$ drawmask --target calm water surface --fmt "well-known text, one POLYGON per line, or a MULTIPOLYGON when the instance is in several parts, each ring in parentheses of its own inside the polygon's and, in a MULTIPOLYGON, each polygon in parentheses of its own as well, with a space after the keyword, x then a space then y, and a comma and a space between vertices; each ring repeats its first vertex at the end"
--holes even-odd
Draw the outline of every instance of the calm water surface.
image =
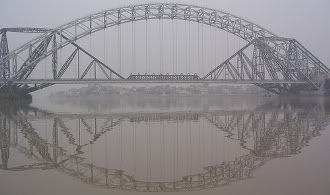
POLYGON ((144 194, 148 192, 173 194, 279 194, 330 194, 330 104, 323 98, 303 99, 285 99, 254 97, 224 96, 200 97, 165 97, 143 96, 139 97, 113 97, 105 99, 35 99, 31 105, 17 102, 3 102, 0 106, 0 145, 1 149, 0 176, 0 195, 28 194, 34 195, 43 194, 144 194))

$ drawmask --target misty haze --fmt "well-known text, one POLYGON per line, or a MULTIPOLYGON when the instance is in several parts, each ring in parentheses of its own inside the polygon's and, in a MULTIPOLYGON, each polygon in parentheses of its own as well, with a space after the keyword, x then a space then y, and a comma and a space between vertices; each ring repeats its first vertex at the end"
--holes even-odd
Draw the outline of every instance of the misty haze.
POLYGON ((81 195, 130 194, 209 194, 326 195, 330 194, 330 62, 330 22, 330 0, 301 1, 297 0, 248 0, 161 1, 123 0, 66 1, 32 0, 1 0, 0 8, 0 195, 28 195, 59 194, 81 195))

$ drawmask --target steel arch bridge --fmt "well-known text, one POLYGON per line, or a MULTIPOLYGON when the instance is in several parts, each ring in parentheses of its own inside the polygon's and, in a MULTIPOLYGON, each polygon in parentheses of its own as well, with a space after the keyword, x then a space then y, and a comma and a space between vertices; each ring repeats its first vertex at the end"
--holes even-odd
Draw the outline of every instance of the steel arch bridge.
POLYGON ((209 83, 240 84, 253 84, 276 94, 287 92, 298 93, 302 91, 318 90, 323 88, 323 84, 329 73, 330 69, 295 39, 280 37, 262 27, 244 19, 228 13, 204 7, 172 3, 153 3, 149 4, 134 5, 106 10, 77 19, 53 29, 37 28, 7 28, 1 29, 0 66, 0 93, 4 96, 10 96, 14 94, 24 95, 47 87, 56 84, 112 83, 209 83), (137 21, 152 20, 180 20, 193 22, 223 30, 246 41, 246 45, 205 75, 196 75, 174 73, 170 74, 163 73, 157 74, 146 73, 142 75, 138 74, 133 74, 125 78, 119 71, 115 71, 113 67, 108 65, 78 44, 77 41, 96 32, 127 23, 133 23, 137 21), (9 52, 6 32, 44 33, 16 49, 9 52), (39 73, 39 78, 30 78, 32 74, 41 61, 51 57, 50 71, 53 78, 45 79, 39 73), (58 58, 58 53, 69 46, 74 47, 73 51, 63 63, 58 58), (74 75, 69 78, 62 78, 74 61, 78 62, 78 67, 74 75), (81 68, 79 59, 83 54, 91 60, 87 67, 81 68), (87 78, 87 73, 91 73, 92 78, 87 78))

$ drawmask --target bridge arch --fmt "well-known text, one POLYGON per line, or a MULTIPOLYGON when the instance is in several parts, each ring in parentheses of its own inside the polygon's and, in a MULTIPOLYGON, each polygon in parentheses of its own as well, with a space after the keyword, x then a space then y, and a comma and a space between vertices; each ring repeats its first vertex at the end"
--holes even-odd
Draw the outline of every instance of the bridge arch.
MULTIPOLYGON (((308 66, 303 67, 299 64, 301 60, 297 63, 293 61, 288 60, 288 46, 295 40, 280 37, 262 27, 240 17, 221 11, 199 6, 171 3, 151 3, 147 4, 134 5, 110 9, 92 14, 72 21, 56 28, 30 41, 11 52, 0 60, 0 65, 11 61, 21 53, 27 51, 32 48, 36 48, 35 56, 24 58, 25 62, 21 67, 5 84, 13 80, 19 80, 26 79, 27 77, 38 63, 45 58, 51 55, 57 55, 56 52, 68 45, 86 36, 107 28, 131 22, 156 19, 170 19, 190 21, 205 24, 228 32, 249 42, 267 52, 271 53, 276 62, 278 67, 274 68, 273 73, 277 69, 282 69, 289 67, 302 76, 296 76, 299 74, 292 74, 287 80, 297 80, 302 79, 310 84, 314 88, 319 88, 319 83, 314 82, 310 75, 311 70, 308 66), (55 45, 50 49, 46 49, 50 43, 56 36, 60 36, 60 42, 55 45)), ((316 67, 324 72, 329 72, 329 69, 314 56, 304 48, 294 45, 294 51, 305 52, 308 59, 313 62, 316 67)), ((103 66, 119 77, 120 79, 124 79, 121 75, 103 64, 103 66)), ((217 69, 211 71, 205 78, 215 73, 217 69)), ((282 74, 290 74, 283 70, 282 74)), ((4 86, 3 84, 0 89, 4 86)))
MULTIPOLYGON (((61 33, 69 35, 75 27, 85 30, 85 31, 70 37, 71 42, 77 40, 85 36, 103 29, 125 23, 143 20, 158 19, 169 19, 184 20, 201 23, 213 26, 229 32, 249 42, 257 38, 265 38, 278 37, 268 30, 247 20, 229 13, 205 7, 192 5, 168 3, 156 3, 152 4, 144 4, 128 6, 110 9, 79 18, 60 26, 40 36, 39 36, 14 50, 2 60, 7 60, 15 54, 21 53, 22 51, 27 49, 31 45, 36 45, 52 35, 61 33), (86 23, 90 24, 86 28, 86 23)), ((61 44, 63 45, 58 45, 58 49, 70 43, 66 41, 61 44)))
MULTIPOLYGON (((204 7, 191 5, 168 3, 155 3, 153 4, 145 4, 135 5, 110 9, 79 18, 58 27, 28 42, 11 52, 0 61, 2 63, 9 60, 32 47, 36 48, 39 44, 57 34, 62 35, 67 37, 67 39, 58 44, 55 48, 48 50, 44 57, 51 55, 54 51, 62 48, 74 41, 76 41, 88 35, 104 29, 123 24, 136 21, 158 19, 170 19, 191 21, 208 25, 221 29, 237 36, 249 42, 255 39, 264 39, 277 36, 262 27, 240 17, 221 11, 204 7)), ((38 61, 43 60, 40 57, 38 61)))

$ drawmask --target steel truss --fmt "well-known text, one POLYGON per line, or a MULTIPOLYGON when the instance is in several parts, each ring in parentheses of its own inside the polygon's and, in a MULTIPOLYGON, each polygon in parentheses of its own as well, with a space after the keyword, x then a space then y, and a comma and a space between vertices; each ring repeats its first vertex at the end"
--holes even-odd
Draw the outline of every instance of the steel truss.
MULTIPOLYGON (((9 54, 9 47, 7 37, 7 32, 14 33, 44 33, 50 31, 50 29, 42 28, 31 28, 24 27, 20 28, 6 28, 0 29, 1 40, 0 47, 0 59, 2 59, 3 58, 9 54)), ((6 80, 10 79, 11 70, 10 68, 10 64, 9 60, 7 60, 0 64, 0 80, 6 80)), ((17 70, 17 57, 16 55, 13 59, 13 69, 12 67, 13 73, 11 74, 16 74, 17 70)))
MULTIPOLYGON (((309 83, 308 85, 292 84, 255 84, 277 94, 285 91, 316 90, 320 88, 325 76, 329 73, 330 69, 326 66, 296 40, 280 37, 261 27, 244 19, 225 12, 198 6, 169 3, 153 3, 147 4, 135 5, 102 11, 70 22, 52 30, 46 29, 28 29, 24 32, 45 32, 44 34, 32 40, 9 53, 5 31, 11 30, 15 32, 23 32, 22 28, 14 28, 1 31, 2 36, 1 43, 0 70, 1 75, 0 80, 5 81, 0 87, 1 91, 12 91, 19 90, 25 93, 29 93, 51 85, 52 84, 45 84, 33 87, 24 85, 24 90, 22 85, 17 85, 11 86, 11 81, 18 80, 25 80, 31 73, 40 61, 52 55, 52 72, 54 80, 61 79, 57 73, 58 69, 57 52, 68 45, 72 45, 79 50, 74 52, 73 56, 78 55, 81 50, 93 60, 89 66, 78 79, 83 79, 92 66, 97 65, 108 79, 113 75, 120 79, 124 78, 75 43, 78 40, 86 36, 104 29, 127 23, 144 20, 158 19, 185 20, 200 23, 224 30, 247 41, 248 45, 240 50, 236 54, 203 77, 203 79, 211 77, 214 79, 239 80, 261 80, 270 79, 274 80, 305 81, 309 83), (248 47, 253 47, 253 54, 248 55, 242 51, 248 47), (17 67, 17 58, 19 55, 24 61, 21 67, 17 67), (32 54, 25 58, 20 55, 25 52, 32 54), (235 63, 231 62, 235 59, 235 63), (10 70, 14 70, 11 74, 10 70)), ((72 60, 71 55, 60 70, 61 74, 65 72, 72 60)))
POLYGON ((325 76, 329 71, 326 66, 316 59, 312 59, 312 54, 305 50, 298 41, 289 39, 284 43, 288 49, 287 53, 288 53, 287 59, 283 59, 277 55, 275 52, 259 39, 255 39, 242 48, 202 78, 205 79, 220 79, 237 81, 235 80, 248 80, 253 81, 257 80, 261 81, 269 79, 274 81, 274 83, 258 84, 254 84, 260 87, 270 91, 274 93, 279 94, 284 91, 297 92, 302 89, 307 90, 318 89, 324 80, 316 76, 322 75, 325 76), (293 81, 305 81, 309 84, 295 84, 285 83, 281 84, 275 82, 280 80, 293 81), (320 64, 319 68, 310 64, 320 64), (248 52, 252 50, 252 55, 248 52), (287 62, 290 62, 289 67, 287 62))

